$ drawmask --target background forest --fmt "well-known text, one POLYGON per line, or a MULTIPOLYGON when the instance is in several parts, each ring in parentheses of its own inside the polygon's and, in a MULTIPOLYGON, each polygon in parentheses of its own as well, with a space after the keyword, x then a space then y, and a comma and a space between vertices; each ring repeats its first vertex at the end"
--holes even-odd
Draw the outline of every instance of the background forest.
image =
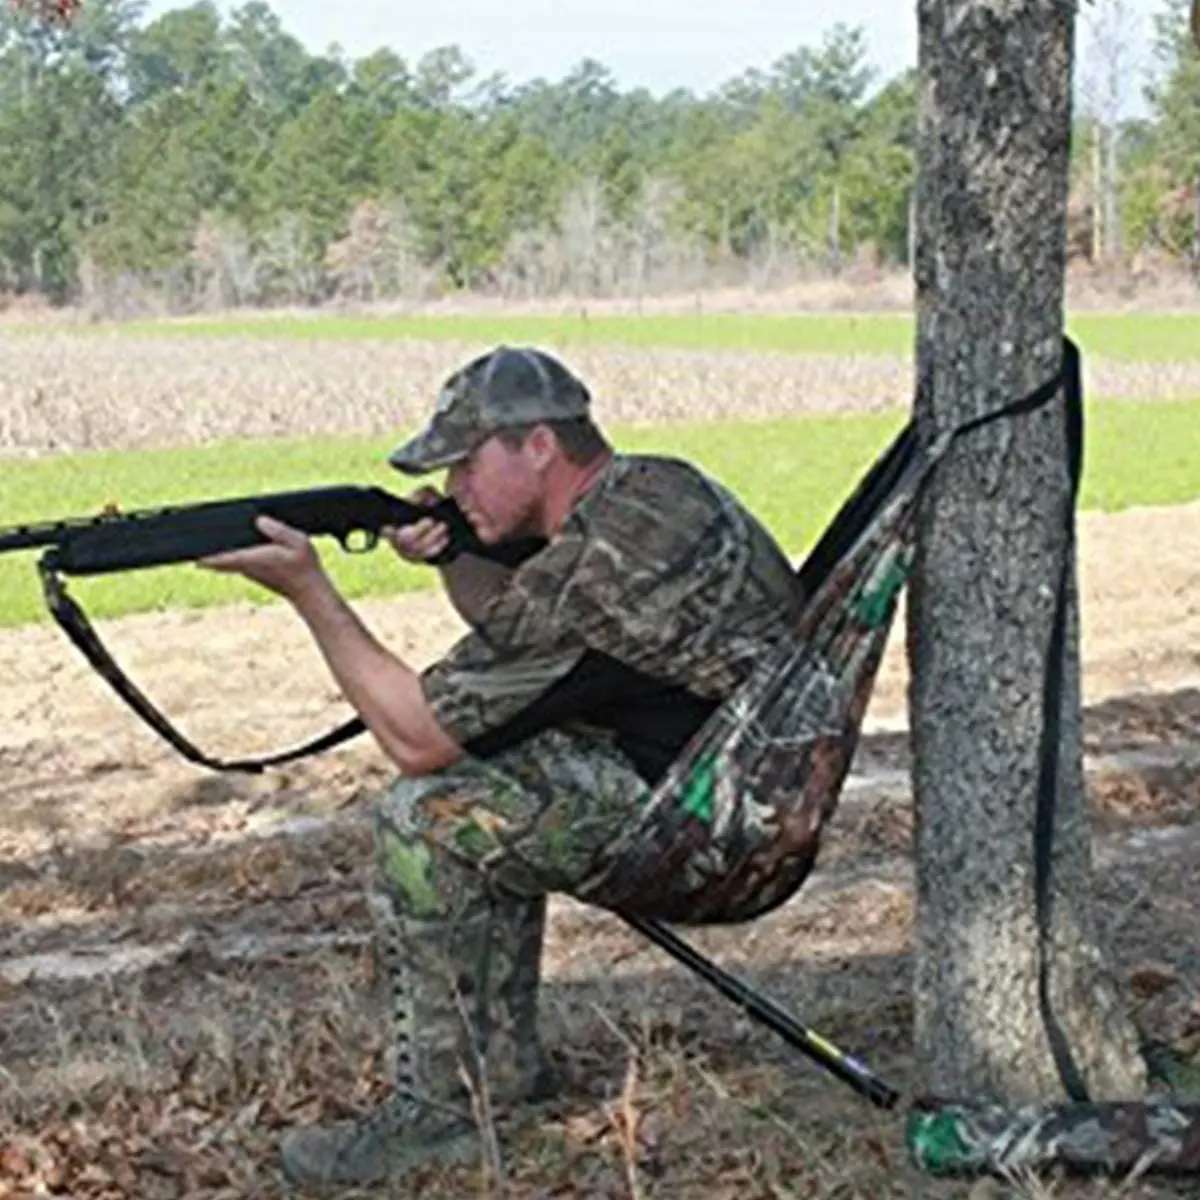
MULTIPOLYGON (((335 47, 311 54, 262 0, 251 0, 224 18, 206 1, 147 20, 137 0, 91 0, 65 29, 5 8, 0 16, 0 297, 90 306, 101 315, 431 297, 466 291, 512 299, 560 296, 633 296, 734 284, 767 287, 804 278, 868 274, 906 265, 910 258, 916 109, 915 72, 881 80, 867 62, 864 31, 840 24, 708 94, 622 90, 603 63, 587 58, 561 79, 518 82, 485 72, 452 45, 410 62, 391 47, 352 60, 335 47)), ((1083 10, 1095 26, 1091 59, 1081 65, 1073 170, 1072 251, 1076 259, 1123 271, 1147 261, 1195 270, 1200 263, 1200 60, 1188 46, 1183 0, 1165 0, 1156 22, 1155 70, 1145 84, 1128 69, 1122 0, 1103 0, 1083 10), (1134 97, 1141 116, 1124 119, 1134 97)))

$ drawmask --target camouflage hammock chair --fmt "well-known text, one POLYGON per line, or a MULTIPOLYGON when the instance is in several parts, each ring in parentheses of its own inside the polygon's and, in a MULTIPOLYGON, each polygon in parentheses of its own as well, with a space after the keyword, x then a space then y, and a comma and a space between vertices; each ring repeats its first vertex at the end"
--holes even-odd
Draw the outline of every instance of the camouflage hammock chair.
MULTIPOLYGON (((1076 501, 1082 466, 1082 391, 1078 349, 1065 338, 1061 372, 1031 395, 940 435, 924 447, 910 422, 862 481, 798 571, 808 599, 793 641, 774 652, 697 734, 658 787, 621 844, 613 848, 601 878, 606 896, 620 895, 613 907, 628 923, 883 1109, 896 1107, 902 1096, 853 1059, 709 961, 659 923, 710 924, 750 920, 788 901, 816 862, 822 829, 835 811, 914 551, 913 525, 921 489, 953 440, 993 421, 1034 411, 1061 394, 1065 397, 1070 502, 1067 508, 1068 540, 1048 658, 1034 852, 1039 927, 1049 929, 1049 884, 1058 772, 1059 713, 1067 591, 1073 560, 1076 501), (621 913, 655 913, 655 919, 621 913)), ((1069 1103, 1015 1108, 939 1096, 913 1096, 908 1103, 906 1141, 915 1165, 934 1174, 1012 1174, 1054 1167, 1115 1174, 1131 1171, 1200 1174, 1200 1103, 1169 1095, 1175 1064, 1164 1047, 1150 1073, 1163 1088, 1147 1101, 1091 1102, 1069 1044, 1049 1004, 1043 972, 1040 1001, 1052 1051, 1069 1103)))
MULTIPOLYGON (((684 926, 742 922, 762 915, 790 899, 815 865, 823 828, 835 812, 914 552, 913 523, 923 486, 953 440, 983 425, 1040 408, 1066 388, 1069 412, 1079 406, 1078 354, 1068 340, 1061 374, 1027 397, 941 435, 926 447, 919 443, 914 420, 906 426, 860 482, 796 573, 806 600, 793 640, 779 645, 694 736, 618 844, 610 848, 594 879, 596 893, 620 898, 608 906, 684 926)), ((1081 436, 1070 436, 1073 466, 1081 436)))

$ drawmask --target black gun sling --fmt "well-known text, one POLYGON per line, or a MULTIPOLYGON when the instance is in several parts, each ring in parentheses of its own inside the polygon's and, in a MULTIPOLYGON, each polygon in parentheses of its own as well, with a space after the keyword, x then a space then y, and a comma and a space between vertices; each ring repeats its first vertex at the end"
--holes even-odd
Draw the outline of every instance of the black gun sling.
POLYGON ((295 748, 264 757, 227 760, 214 758, 201 750, 173 725, 125 673, 112 657, 79 604, 69 595, 58 569, 55 552, 49 549, 39 560, 38 569, 47 606, 54 619, 95 670, 140 717, 189 761, 214 770, 230 772, 261 773, 266 769, 329 750, 364 732, 366 727, 360 718, 355 717, 321 736, 295 748))

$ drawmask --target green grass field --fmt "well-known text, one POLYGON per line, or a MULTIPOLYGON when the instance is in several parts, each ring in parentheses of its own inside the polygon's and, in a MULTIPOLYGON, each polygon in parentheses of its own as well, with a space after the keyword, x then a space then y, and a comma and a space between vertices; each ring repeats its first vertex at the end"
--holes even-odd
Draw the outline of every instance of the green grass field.
MULTIPOLYGON (((125 510, 334 483, 377 483, 401 493, 412 485, 382 462, 395 440, 267 441, 155 452, 82 454, 8 463, 0 481, 0 509, 6 525, 88 515, 113 501, 125 510)), ((682 455, 697 462, 740 493, 793 554, 801 553, 812 543, 850 489, 901 426, 903 414, 813 418, 749 423, 701 423, 614 431, 622 449, 682 455)), ((1200 400, 1152 405, 1112 401, 1090 406, 1082 507, 1112 511, 1134 506, 1169 505, 1200 499, 1200 400)), ((71 582, 71 590, 98 616, 267 598, 264 593, 236 579, 181 565, 71 582)), ((349 557, 331 542, 322 541, 323 556, 349 596, 390 594, 433 585, 436 573, 407 566, 386 549, 349 557)), ((32 552, 0 556, 0 627, 42 619, 42 605, 32 552)))
MULTIPOLYGON (((119 326, 120 333, 163 336, 241 336, 295 338, 391 339, 449 339, 490 344, 505 341, 567 346, 612 344, 638 348, 656 347, 763 352, 911 355, 913 343, 913 321, 908 315, 787 315, 716 313, 709 315, 469 317, 261 317, 239 320, 195 320, 133 323, 119 326)), ((1086 314, 1071 315, 1067 327, 1086 353, 1124 360, 1169 361, 1200 358, 1200 314, 1086 314)))

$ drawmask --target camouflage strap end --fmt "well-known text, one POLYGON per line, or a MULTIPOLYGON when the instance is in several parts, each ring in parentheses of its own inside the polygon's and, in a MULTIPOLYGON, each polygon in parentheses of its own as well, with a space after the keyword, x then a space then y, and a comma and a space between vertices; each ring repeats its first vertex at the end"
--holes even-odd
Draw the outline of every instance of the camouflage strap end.
POLYGON ((1125 1174, 1132 1171, 1200 1175, 1200 1105, 1161 1097, 1134 1103, 1071 1104, 1018 1108, 926 1099, 915 1102, 907 1119, 906 1142, 916 1166, 933 1175, 992 1174, 1004 1176, 1056 1167, 1084 1173, 1125 1174))

